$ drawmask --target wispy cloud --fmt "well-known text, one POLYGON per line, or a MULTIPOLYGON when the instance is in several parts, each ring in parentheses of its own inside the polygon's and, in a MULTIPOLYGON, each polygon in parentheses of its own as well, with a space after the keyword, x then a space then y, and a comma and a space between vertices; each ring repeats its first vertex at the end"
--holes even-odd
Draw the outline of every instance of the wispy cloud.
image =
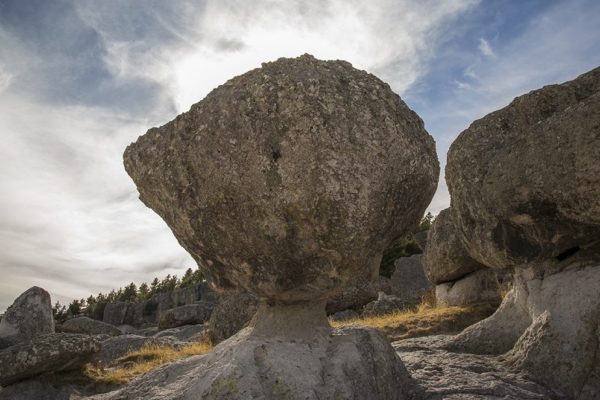
POLYGON ((492 58, 496 56, 490 44, 486 39, 480 37, 479 41, 479 45, 478 47, 480 51, 484 56, 488 57, 492 57, 492 58))

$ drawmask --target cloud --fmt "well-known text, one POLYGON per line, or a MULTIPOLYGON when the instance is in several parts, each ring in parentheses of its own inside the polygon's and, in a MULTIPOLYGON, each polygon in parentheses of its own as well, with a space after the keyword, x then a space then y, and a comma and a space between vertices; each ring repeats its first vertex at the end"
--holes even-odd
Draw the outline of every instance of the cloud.
POLYGON ((484 56, 493 58, 496 56, 490 44, 486 39, 482 38, 479 39, 479 44, 478 48, 479 50, 484 56))

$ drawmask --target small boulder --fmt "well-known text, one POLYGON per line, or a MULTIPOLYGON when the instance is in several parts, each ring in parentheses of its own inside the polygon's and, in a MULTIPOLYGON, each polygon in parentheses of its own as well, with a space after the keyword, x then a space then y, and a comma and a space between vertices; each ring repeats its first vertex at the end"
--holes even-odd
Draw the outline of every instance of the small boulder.
POLYGON ((127 335, 114 336, 101 342, 101 349, 98 357, 103 365, 108 365, 117 359, 132 351, 138 350, 147 345, 172 346, 176 347, 184 344, 172 337, 157 338, 126 334, 127 335))
POLYGON ((160 331, 153 335, 154 338, 159 338, 170 337, 180 341, 185 342, 197 341, 201 340, 203 336, 206 329, 203 324, 198 324, 194 325, 187 325, 174 328, 167 329, 160 331))
POLYGON ((386 295, 382 292, 380 292, 377 300, 369 303, 365 306, 363 311, 361 315, 363 317, 371 317, 380 316, 393 313, 394 312, 407 309, 411 307, 409 304, 402 299, 392 295, 386 295))
POLYGON ((437 305, 446 307, 455 306, 468 306, 468 305, 485 303, 497 305, 502 301, 500 294, 499 286, 496 275, 492 269, 483 269, 478 271, 471 273, 459 280, 436 285, 436 299, 437 305))
POLYGON ((21 294, 7 310, 0 322, 0 348, 8 347, 14 344, 27 341, 39 335, 51 333, 55 331, 50 295, 46 290, 34 286, 21 294))
POLYGON ((218 343, 230 337, 239 331, 247 325, 255 314, 259 305, 259 301, 257 297, 248 293, 238 293, 229 295, 223 297, 212 313, 208 323, 207 335, 212 343, 218 343))
POLYGON ((187 325, 199 324, 203 323, 209 319, 215 304, 203 302, 185 305, 168 310, 161 315, 158 325, 160 329, 164 329, 187 325))
POLYGON ((88 317, 77 317, 65 321, 60 327, 60 331, 68 333, 80 333, 93 335, 102 334, 113 336, 119 335, 123 332, 114 326, 88 317))
POLYGON ((360 316, 356 311, 349 309, 347 310, 343 310, 329 316, 330 321, 345 321, 355 319, 360 317, 360 316))
POLYGON ((413 307, 418 305, 427 291, 431 290, 433 286, 426 276, 421 261, 422 255, 413 255, 409 257, 402 257, 394 261, 395 269, 390 279, 391 293, 393 295, 409 307, 413 307))
POLYGON ((55 372, 76 369, 89 362, 100 349, 100 343, 92 336, 78 334, 58 333, 52 333, 38 336, 25 343, 20 343, 0 351, 0 385, 5 386, 24 379, 29 378, 48 372, 55 372))
POLYGON ((344 288, 336 295, 330 298, 327 302, 326 307, 326 311, 328 315, 348 309, 360 310, 363 306, 376 299, 377 299, 377 291, 372 282, 366 278, 356 277, 344 288))

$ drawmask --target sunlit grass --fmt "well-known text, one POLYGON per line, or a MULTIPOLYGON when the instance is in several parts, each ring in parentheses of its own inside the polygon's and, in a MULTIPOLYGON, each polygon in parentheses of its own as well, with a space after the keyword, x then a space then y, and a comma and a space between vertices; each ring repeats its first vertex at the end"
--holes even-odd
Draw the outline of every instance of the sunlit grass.
POLYGON ((87 364, 85 368, 85 375, 97 382, 111 384, 123 384, 164 364, 180 359, 196 355, 207 354, 212 348, 211 344, 206 340, 197 342, 193 342, 178 348, 165 345, 147 345, 138 350, 132 351, 117 360, 114 366, 104 367, 100 365, 87 364))

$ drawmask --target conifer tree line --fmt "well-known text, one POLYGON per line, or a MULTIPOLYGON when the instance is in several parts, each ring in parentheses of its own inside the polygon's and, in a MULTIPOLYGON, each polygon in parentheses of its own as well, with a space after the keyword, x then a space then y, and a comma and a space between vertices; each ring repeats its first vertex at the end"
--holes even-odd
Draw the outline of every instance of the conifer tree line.
POLYGON ((128 285, 117 290, 111 290, 108 294, 99 293, 95 296, 91 295, 86 299, 74 299, 68 306, 62 305, 57 301, 53 307, 53 312, 55 320, 61 322, 72 317, 82 315, 101 320, 103 316, 105 306, 109 303, 120 302, 140 303, 148 299, 157 294, 173 291, 174 289, 187 287, 202 282, 203 276, 199 268, 195 270, 188 268, 181 279, 176 275, 171 276, 170 274, 161 280, 156 277, 149 284, 145 282, 138 286, 132 282, 128 285))
MULTIPOLYGON (((170 292, 177 288, 181 288, 193 285, 202 281, 203 277, 201 272, 198 268, 194 271, 189 267, 181 279, 174 275, 168 275, 161 280, 155 277, 150 284, 144 282, 138 286, 133 282, 123 288, 113 290, 107 294, 99 293, 95 296, 91 295, 86 299, 75 299, 68 306, 62 305, 57 301, 53 308, 54 319, 60 322, 78 315, 82 315, 101 320, 103 316, 105 306, 109 303, 122 302, 140 303, 159 293, 170 292)), ((380 275, 388 277, 393 273, 394 261, 399 258, 421 253, 421 250, 411 234, 402 237, 392 243, 384 252, 380 268, 380 275)), ((422 219, 415 232, 429 230, 434 220, 434 216, 428 212, 422 219)))

